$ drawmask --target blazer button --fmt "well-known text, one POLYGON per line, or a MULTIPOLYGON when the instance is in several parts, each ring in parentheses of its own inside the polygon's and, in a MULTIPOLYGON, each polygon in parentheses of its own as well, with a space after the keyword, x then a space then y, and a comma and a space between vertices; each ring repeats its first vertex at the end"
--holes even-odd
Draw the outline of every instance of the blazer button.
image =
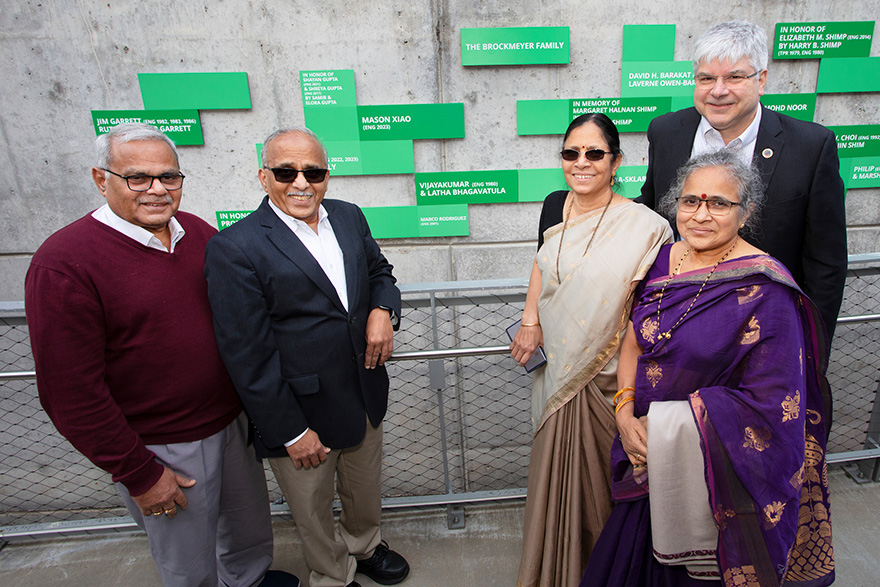
POLYGON ((352 356, 351 359, 352 363, 356 363, 357 362, 357 358, 356 356, 352 356))
POLYGON ((351 317, 349 320, 349 324, 352 325, 354 325, 356 321, 354 317, 351 317))

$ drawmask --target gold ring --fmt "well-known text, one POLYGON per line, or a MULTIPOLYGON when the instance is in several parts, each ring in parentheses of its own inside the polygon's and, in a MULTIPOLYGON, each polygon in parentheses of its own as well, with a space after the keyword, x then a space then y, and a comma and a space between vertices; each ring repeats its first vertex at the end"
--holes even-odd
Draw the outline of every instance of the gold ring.
POLYGON ((174 509, 167 509, 169 510, 164 510, 164 512, 166 515, 174 512, 174 509))
POLYGON ((152 512, 153 517, 154 516, 157 516, 162 515, 162 512, 160 511, 156 512, 152 512))

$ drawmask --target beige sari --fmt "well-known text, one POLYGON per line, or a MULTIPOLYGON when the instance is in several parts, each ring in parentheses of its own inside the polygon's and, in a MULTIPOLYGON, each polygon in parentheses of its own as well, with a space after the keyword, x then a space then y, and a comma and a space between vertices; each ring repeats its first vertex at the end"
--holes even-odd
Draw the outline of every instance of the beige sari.
POLYGON ((588 251, 584 252, 602 213, 601 209, 569 221, 563 234, 561 223, 546 230, 536 261, 542 274, 542 288, 538 303, 548 363, 535 372, 531 410, 536 429, 530 461, 522 556, 517 583, 518 587, 565 587, 578 585, 592 549, 611 510, 610 481, 610 449, 617 428, 610 400, 616 390, 616 357, 621 335, 628 320, 635 286, 651 266, 661 246, 672 239, 668 223, 646 207, 629 201, 609 207, 588 251))

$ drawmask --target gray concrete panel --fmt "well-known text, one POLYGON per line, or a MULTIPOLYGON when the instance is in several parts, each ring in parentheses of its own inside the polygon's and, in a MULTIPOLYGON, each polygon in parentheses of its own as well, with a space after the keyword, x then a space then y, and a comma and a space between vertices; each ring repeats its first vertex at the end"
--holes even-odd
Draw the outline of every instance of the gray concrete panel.
MULTIPOLYGON (((359 104, 464 102, 466 139, 415 141, 414 154, 416 172, 557 167, 560 136, 516 136, 516 100, 619 96, 623 24, 676 23, 675 59, 689 59, 694 39, 712 23, 733 17, 756 21, 772 36, 776 22, 873 20, 880 11, 880 0, 835 4, 833 14, 821 3, 749 3, 720 8, 712 4, 632 1, 591 4, 588 11, 582 2, 419 0, 410 3, 364 2, 336 6, 312 2, 272 0, 211 3, 171 3, 166 0, 99 2, 60 0, 53 2, 17 2, 0 12, 0 78, 0 208, 0 299, 20 299, 23 260, 16 255, 32 253, 47 236, 103 203, 90 178, 93 134, 90 109, 142 109, 137 73, 247 71, 252 104, 251 110, 205 110, 200 113, 206 145, 182 147, 182 167, 187 176, 182 208, 215 223, 215 210, 252 209, 261 199, 254 145, 276 128, 304 122, 298 71, 324 68, 354 69, 359 104), (571 27, 570 65, 462 67, 460 55, 461 27, 556 26, 571 27)), ((486 269, 495 277, 527 277, 528 265, 517 255, 496 254, 490 270, 470 247, 481 245, 487 249, 518 243, 524 251, 534 246, 537 204, 472 205, 470 235, 464 238, 393 240, 385 244, 404 258, 432 258, 431 264, 400 262, 398 276, 402 283, 479 276, 486 269), (446 257, 424 250, 447 250, 446 257)), ((329 195, 367 206, 415 205, 412 175, 405 175, 332 178, 329 195)), ((815 120, 831 125, 880 123, 880 96, 876 93, 819 95, 815 120)), ((876 199, 876 190, 851 190, 848 205, 852 253, 878 251, 876 199)), ((771 61, 767 87, 768 93, 815 92, 818 60, 771 61)), ((648 147, 644 133, 624 134, 625 164, 644 164, 648 147)), ((873 43, 872 56, 880 56, 880 45, 873 43)))
POLYGON ((0 275, 4 276, 0 281, 0 300, 16 301, 20 301, 24 300, 24 281, 26 272, 30 262, 31 255, 8 255, 6 256, 0 256, 0 275))
POLYGON ((850 254, 874 253, 880 250, 880 228, 874 227, 868 228, 849 228, 847 231, 848 247, 850 254))

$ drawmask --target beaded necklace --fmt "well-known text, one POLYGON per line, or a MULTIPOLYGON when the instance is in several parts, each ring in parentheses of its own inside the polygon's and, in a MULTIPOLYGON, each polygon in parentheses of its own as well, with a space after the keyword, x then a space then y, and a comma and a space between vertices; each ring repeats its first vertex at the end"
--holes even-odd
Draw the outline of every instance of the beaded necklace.
POLYGON ((660 315, 663 296, 666 288, 674 276, 678 275, 684 261, 690 252, 690 246, 682 257, 672 275, 671 274, 662 287, 658 302, 657 317, 657 324, 660 338, 670 339, 672 331, 676 329, 685 318, 696 302, 704 288, 720 263, 725 260, 735 247, 738 241, 738 236, 729 250, 716 262, 699 289, 696 295, 685 312, 672 327, 665 332, 660 329, 661 317, 660 315))
MULTIPOLYGON (((556 261, 557 281, 561 282, 561 278, 559 268, 559 258, 561 255, 561 249, 568 220, 570 219, 572 206, 576 196, 573 193, 571 199, 568 203, 567 209, 563 219, 563 226, 558 248, 556 261)), ((601 224, 613 198, 613 191, 604 207, 601 215, 597 223, 592 232, 591 237, 586 246, 583 255, 588 251, 596 235, 598 229, 601 224)))

